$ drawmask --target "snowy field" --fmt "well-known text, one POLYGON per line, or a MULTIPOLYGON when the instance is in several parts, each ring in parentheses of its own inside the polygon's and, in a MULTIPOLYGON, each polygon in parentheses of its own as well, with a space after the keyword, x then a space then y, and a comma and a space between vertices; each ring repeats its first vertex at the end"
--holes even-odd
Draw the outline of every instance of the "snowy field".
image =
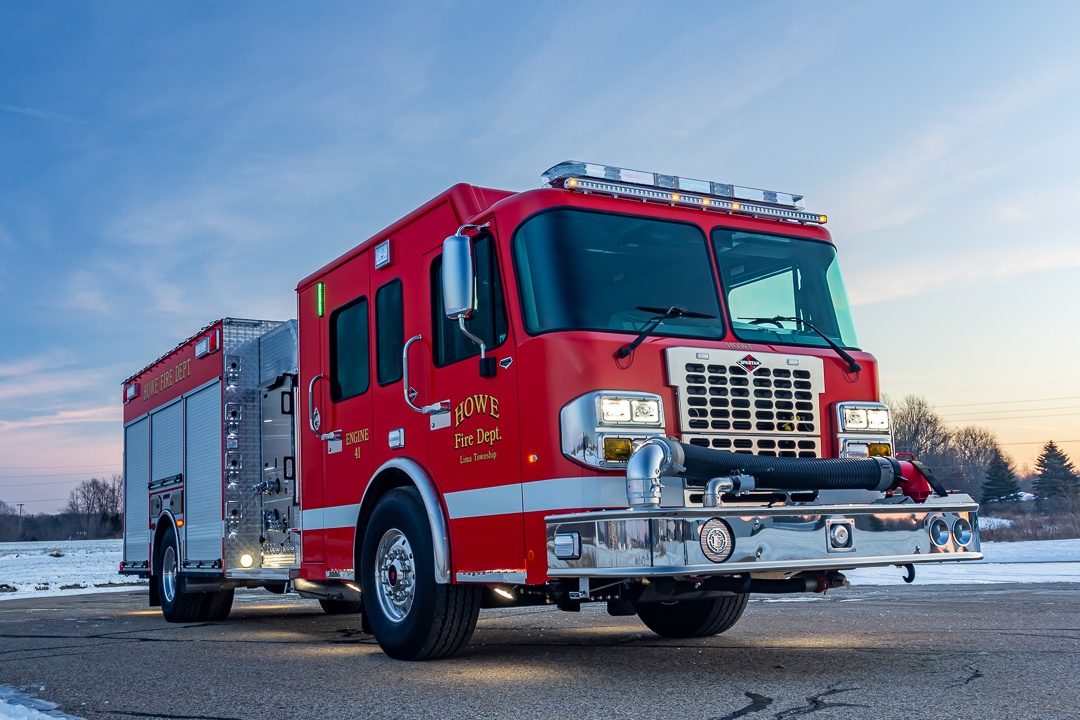
POLYGON ((129 590, 138 586, 138 580, 135 576, 119 575, 118 570, 122 557, 122 540, 0 543, 0 600, 15 598, 42 597, 129 590))
MULTIPOLYGON (((142 585, 135 577, 118 575, 118 567, 122 557, 122 540, 0 543, 0 600, 16 598, 44 597, 129 590, 142 585)), ((916 566, 916 585, 1058 582, 1080 582, 1080 539, 1003 543, 983 543, 984 561, 941 565, 916 566)), ((853 585, 903 585, 903 573, 896 567, 849 571, 845 573, 853 585)))

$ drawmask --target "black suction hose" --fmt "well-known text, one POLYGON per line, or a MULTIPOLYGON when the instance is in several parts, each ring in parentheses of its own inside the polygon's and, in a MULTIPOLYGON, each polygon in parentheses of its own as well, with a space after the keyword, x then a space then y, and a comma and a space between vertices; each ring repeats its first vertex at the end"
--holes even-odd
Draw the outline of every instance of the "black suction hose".
POLYGON ((682 477, 701 480, 743 474, 753 476, 758 488, 791 491, 806 491, 836 489, 855 489, 885 491, 893 488, 903 480, 899 463, 895 459, 878 457, 862 459, 836 458, 789 458, 751 455, 712 449, 669 440, 675 461, 686 469, 678 473, 682 477))

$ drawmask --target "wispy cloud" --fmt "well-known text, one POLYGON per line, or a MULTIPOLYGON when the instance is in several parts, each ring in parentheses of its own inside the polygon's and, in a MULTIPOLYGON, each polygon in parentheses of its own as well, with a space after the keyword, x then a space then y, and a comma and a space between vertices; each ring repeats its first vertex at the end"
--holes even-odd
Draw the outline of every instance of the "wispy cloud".
POLYGON ((82 124, 86 124, 86 122, 63 114, 51 111, 0 103, 0 110, 4 111, 41 119, 73 123, 82 124))
MULTIPOLYGON (((1007 126, 1031 115, 1040 106, 1056 99, 1065 88, 1075 87, 1080 78, 1075 70, 1054 67, 1024 75, 1021 79, 1003 81, 1001 86, 946 109, 915 127, 907 137, 900 138, 881 155, 864 159, 858 171, 842 182, 833 196, 837 205, 831 213, 842 218, 850 236, 902 226, 925 215, 957 195, 1006 172, 1025 157, 1025 152, 1000 152, 1007 126)), ((1048 140, 1045 147, 1053 147, 1048 140)))
POLYGON ((19 430, 66 425, 82 425, 90 423, 116 423, 118 428, 122 418, 122 410, 118 404, 84 409, 63 411, 48 415, 34 416, 13 421, 0 421, 0 432, 12 430, 19 430))
POLYGON ((53 369, 71 364, 75 361, 75 355, 71 350, 64 348, 59 348, 44 354, 12 362, 0 362, 0 378, 19 378, 41 372, 42 370, 53 369))
POLYGON ((850 288, 852 305, 860 305, 917 295, 930 289, 944 287, 961 282, 985 285, 996 280, 1037 272, 1080 268, 1080 238, 1075 237, 1068 241, 976 254, 964 249, 956 251, 954 257, 939 256, 911 260, 908 267, 896 272, 864 274, 856 276, 850 288))

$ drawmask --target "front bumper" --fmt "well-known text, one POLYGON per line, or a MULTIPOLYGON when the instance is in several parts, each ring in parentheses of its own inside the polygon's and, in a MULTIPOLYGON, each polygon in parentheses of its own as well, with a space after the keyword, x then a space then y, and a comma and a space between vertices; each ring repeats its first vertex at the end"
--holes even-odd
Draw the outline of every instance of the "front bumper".
POLYGON ((660 508, 587 512, 546 516, 548 577, 689 577, 751 573, 787 573, 920 563, 982 559, 977 522, 977 504, 967 495, 955 495, 922 503, 875 503, 855 505, 813 505, 766 507, 729 506, 701 508, 660 508), (724 562, 709 561, 702 547, 701 528, 712 518, 722 519, 730 529, 734 549, 724 562), (971 541, 961 546, 951 534, 940 546, 931 541, 930 527, 936 518, 943 518, 951 529, 959 518, 971 523, 971 541), (576 533, 581 557, 560 559, 555 552, 555 536, 576 533), (836 524, 843 524, 850 534, 850 543, 837 548, 831 532, 836 524))

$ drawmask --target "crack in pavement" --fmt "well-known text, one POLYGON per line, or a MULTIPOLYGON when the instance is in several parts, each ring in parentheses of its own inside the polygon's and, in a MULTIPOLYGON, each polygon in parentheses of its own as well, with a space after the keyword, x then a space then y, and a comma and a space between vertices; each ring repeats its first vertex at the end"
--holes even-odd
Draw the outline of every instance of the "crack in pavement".
POLYGON ((744 695, 751 700, 751 704, 731 714, 720 717, 713 718, 710 720, 733 720, 765 709, 774 702, 773 699, 759 694, 744 691, 744 695))
POLYGON ((115 710, 101 711, 101 714, 112 715, 119 715, 148 718, 164 718, 172 720, 241 720, 243 719, 218 716, 188 715, 183 715, 160 713, 149 713, 133 711, 115 710))
POLYGON ((797 707, 782 711, 773 717, 777 720, 806 715, 830 708, 850 707, 857 708, 866 708, 866 705, 850 703, 836 703, 826 702, 824 698, 834 695, 860 689, 859 687, 841 688, 831 687, 824 692, 814 696, 807 697, 808 705, 801 707, 797 707))

